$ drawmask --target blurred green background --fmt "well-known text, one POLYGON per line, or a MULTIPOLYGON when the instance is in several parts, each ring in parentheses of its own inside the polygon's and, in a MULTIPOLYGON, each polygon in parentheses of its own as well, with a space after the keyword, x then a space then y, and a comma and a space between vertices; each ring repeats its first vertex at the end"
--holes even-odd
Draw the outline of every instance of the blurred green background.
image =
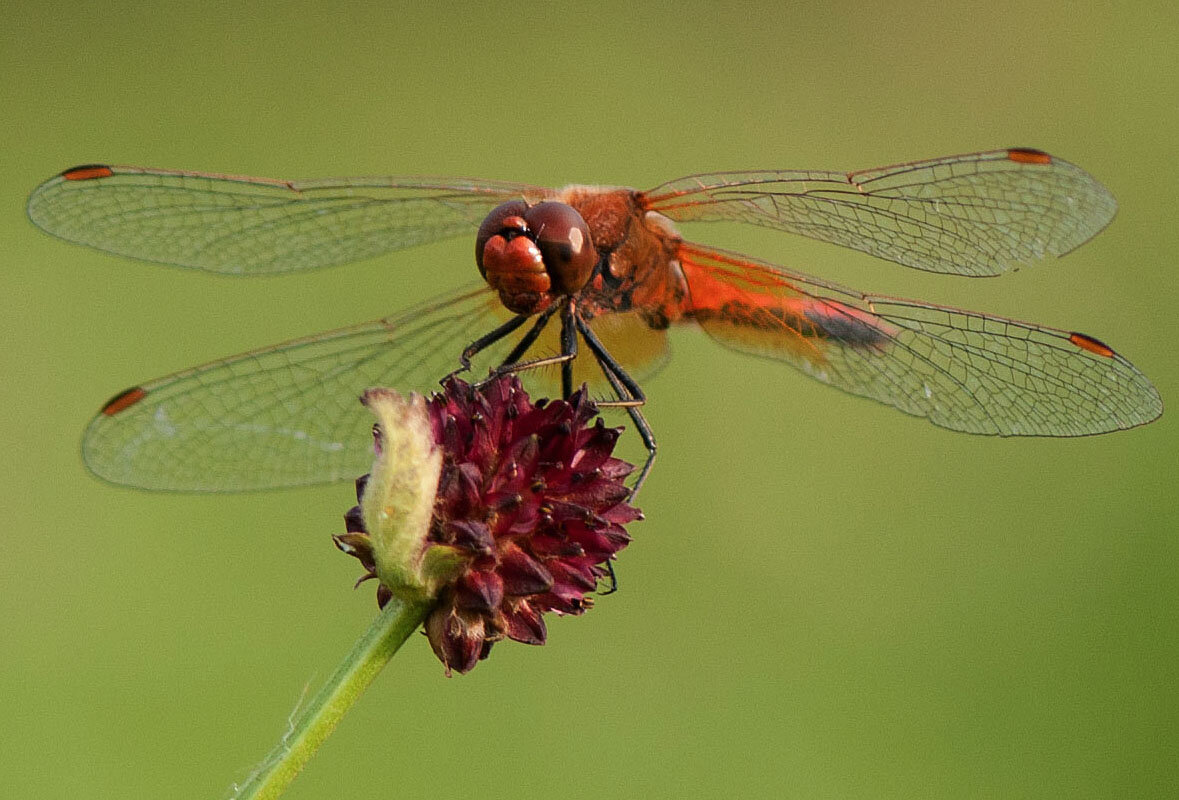
MULTIPOLYGON (((1063 260, 987 282, 934 276, 769 231, 690 227, 685 233, 867 290, 925 298, 1088 332, 1112 343, 1153 379, 1167 403, 1178 404, 1179 13, 1173 4, 895 3, 870 10, 862 4, 440 4, 8 2, 0 13, 2 339, 3 553, 0 563, 0 795, 8 797, 219 798, 270 748, 305 689, 323 679, 374 614, 371 589, 351 591, 358 567, 330 545, 352 500, 351 486, 221 497, 143 494, 98 483, 79 464, 78 435, 100 402, 131 383, 262 344, 383 315, 473 277, 470 241, 458 240, 315 274, 245 281, 166 269, 67 246, 38 232, 24 219, 25 196, 38 182, 75 163, 103 161, 287 177, 413 173, 469 175, 555 185, 574 181, 646 186, 700 170, 803 167, 844 169, 1010 145, 1044 148, 1092 171, 1119 197, 1120 215, 1102 236, 1063 260)), ((416 636, 292 788, 290 798, 391 797, 1172 797, 1179 782, 1179 535, 1179 428, 1174 411, 1148 428, 1083 440, 992 440, 953 434, 810 381, 785 367, 740 357, 689 331, 674 338, 675 361, 647 385, 662 454, 641 502, 648 516, 620 561, 621 589, 584 618, 555 620, 548 647, 501 646, 469 676, 450 679, 416 636)))

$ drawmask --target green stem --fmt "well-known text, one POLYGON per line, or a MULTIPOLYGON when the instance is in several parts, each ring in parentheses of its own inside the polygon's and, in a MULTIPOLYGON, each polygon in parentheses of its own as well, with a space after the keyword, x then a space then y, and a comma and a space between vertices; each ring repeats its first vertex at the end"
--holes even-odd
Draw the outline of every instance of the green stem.
POLYGON ((410 635, 420 626, 428 608, 427 604, 402 603, 393 598, 386 606, 311 701, 299 711, 289 730, 257 769, 233 795, 231 800, 271 800, 278 797, 292 781, 348 710, 410 635))

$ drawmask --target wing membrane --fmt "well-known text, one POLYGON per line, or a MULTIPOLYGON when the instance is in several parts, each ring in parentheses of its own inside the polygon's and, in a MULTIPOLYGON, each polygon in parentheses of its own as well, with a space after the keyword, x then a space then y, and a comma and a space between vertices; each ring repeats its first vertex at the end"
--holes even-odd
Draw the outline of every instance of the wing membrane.
POLYGON ((232 491, 306 485, 359 476, 371 463, 371 416, 358 402, 360 391, 378 385, 423 392, 437 387, 439 379, 458 366, 458 355, 476 331, 488 330, 503 318, 503 311, 489 290, 467 290, 380 320, 235 356, 143 384, 117 396, 92 420, 83 437, 83 458, 93 473, 112 482, 155 490, 232 491))
POLYGON ((472 231, 495 204, 514 198, 541 199, 549 190, 514 183, 436 178, 346 178, 305 181, 288 181, 121 166, 94 165, 70 169, 40 185, 29 198, 28 213, 35 225, 60 238, 119 255, 222 273, 254 275, 305 270, 364 259, 386 252, 472 231))
POLYGON ((1116 213, 1116 202, 1106 188, 1082 169, 1037 150, 1013 149, 961 155, 848 173, 819 171, 767 171, 705 174, 678 179, 646 192, 646 207, 679 221, 738 221, 769 227, 848 247, 921 270, 972 276, 991 276, 1049 256, 1060 256, 1082 244, 1104 228, 1116 213))
MULTIPOLYGON (((153 490, 227 492, 309 485, 357 477, 371 465, 371 415, 357 400, 363 389, 386 385, 402 392, 437 390, 439 381, 458 366, 463 347, 511 316, 491 291, 484 286, 466 288, 382 319, 233 356, 127 389, 110 400, 91 422, 83 435, 83 459, 90 470, 109 482, 153 490)), ((501 364, 522 334, 513 335, 487 348, 474 361, 466 379, 476 381, 501 364)), ((660 330, 641 350, 623 356, 648 373, 661 364, 667 338, 660 330)), ((555 396, 560 386, 559 368, 521 372, 521 378, 536 396, 555 396)), ((596 396, 607 396, 611 390, 589 354, 576 359, 575 382, 587 381, 596 396)), ((551 324, 524 359, 557 353, 557 324, 551 324)), ((594 328, 608 336, 633 330, 627 314, 596 320, 594 328)))
POLYGON ((821 381, 926 418, 938 426, 971 433, 1007 436, 1080 436, 1133 427, 1150 422, 1162 413, 1161 399, 1149 380, 1124 358, 1090 336, 911 300, 866 295, 740 256, 685 243, 679 252, 689 292, 683 311, 722 344, 741 351, 789 362, 821 381))

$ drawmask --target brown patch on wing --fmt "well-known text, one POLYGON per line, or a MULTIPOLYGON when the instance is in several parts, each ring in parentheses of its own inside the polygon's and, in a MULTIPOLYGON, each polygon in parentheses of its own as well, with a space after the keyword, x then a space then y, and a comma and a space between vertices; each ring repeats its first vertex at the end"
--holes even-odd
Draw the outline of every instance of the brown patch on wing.
POLYGON ((1052 156, 1044 151, 1030 148, 1012 148, 1007 151, 1008 158, 1012 161, 1018 163, 1047 165, 1052 163, 1052 156))
POLYGON ((1074 332, 1069 335, 1069 341, 1076 346, 1087 351, 1106 358, 1112 358, 1115 354, 1113 350, 1102 342, 1085 334, 1074 332))

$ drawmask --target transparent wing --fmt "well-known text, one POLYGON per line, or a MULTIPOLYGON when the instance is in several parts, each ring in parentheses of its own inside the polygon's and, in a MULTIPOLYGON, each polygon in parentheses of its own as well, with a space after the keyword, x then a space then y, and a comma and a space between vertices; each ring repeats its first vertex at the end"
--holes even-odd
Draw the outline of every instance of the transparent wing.
POLYGON ((1031 149, 1009 149, 940 158, 855 172, 777 171, 705 174, 678 179, 644 193, 646 207, 680 221, 738 221, 774 228, 845 246, 918 269, 971 276, 990 276, 1043 258, 1066 254, 1102 230, 1115 215, 1116 203, 1109 191, 1092 176, 1070 163, 1031 149))
POLYGON ((1162 412, 1161 398, 1148 379, 1126 360, 1097 339, 1081 334, 909 300, 866 295, 737 255, 685 243, 679 253, 688 289, 681 312, 721 343, 740 351, 790 362, 818 380, 930 420, 938 426, 971 433, 1007 436, 1080 436, 1133 427, 1155 420, 1162 412))
MULTIPOLYGON (((371 414, 357 401, 362 390, 376 385, 423 393, 436 390, 441 379, 459 366, 461 350, 511 316, 491 291, 482 286, 468 287, 383 319, 264 348, 200 366, 127 389, 108 401, 87 427, 82 444, 83 461, 94 474, 114 483, 152 490, 224 492, 299 486, 356 478, 371 466, 371 414)), ((605 338, 651 336, 623 353, 627 363, 650 373, 666 356, 664 331, 640 330, 630 314, 613 314, 594 320, 594 328, 605 338)), ((480 352, 465 379, 478 380, 503 363, 525 328, 480 352)), ((536 397, 557 395, 560 385, 559 368, 522 372, 521 377, 536 397)), ((591 356, 576 359, 575 382, 588 382, 596 397, 611 394, 591 356)), ((557 324, 551 324, 523 358, 557 354, 557 324)))
POLYGON ((85 430, 82 447, 85 463, 98 476, 116 483, 156 490, 231 491, 306 485, 360 476, 371 464, 371 415, 357 402, 361 392, 369 386, 389 386, 401 391, 427 392, 456 367, 463 347, 506 317, 491 291, 467 287, 464 291, 373 322, 261 349, 201 366, 128 389, 109 401, 85 430))
POLYGON ((304 181, 289 181, 122 166, 92 165, 70 169, 40 185, 29 198, 28 217, 43 230, 66 240, 124 256, 222 273, 255 275, 311 269, 348 262, 474 230, 489 210, 507 198, 546 198, 550 191, 521 184, 426 177, 396 178, 344 178, 304 181))

